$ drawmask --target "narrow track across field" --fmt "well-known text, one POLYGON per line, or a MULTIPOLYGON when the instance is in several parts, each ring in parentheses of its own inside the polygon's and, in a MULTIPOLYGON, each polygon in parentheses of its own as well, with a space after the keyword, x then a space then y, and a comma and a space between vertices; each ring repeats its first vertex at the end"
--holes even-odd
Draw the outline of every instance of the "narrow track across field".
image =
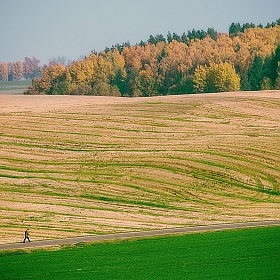
POLYGON ((112 240, 144 237, 148 237, 164 235, 172 235, 177 234, 192 233, 210 231, 214 231, 246 228, 253 227, 276 226, 280 226, 280 220, 274 221, 250 222, 243 223, 227 224, 210 225, 204 226, 200 226, 181 228, 173 228, 161 230, 156 230, 135 232, 121 233, 101 235, 90 235, 71 238, 59 239, 36 241, 28 243, 20 243, 4 244, 0 245, 0 251, 7 250, 23 249, 44 247, 51 246, 55 246, 71 244, 83 243, 87 243, 112 240))

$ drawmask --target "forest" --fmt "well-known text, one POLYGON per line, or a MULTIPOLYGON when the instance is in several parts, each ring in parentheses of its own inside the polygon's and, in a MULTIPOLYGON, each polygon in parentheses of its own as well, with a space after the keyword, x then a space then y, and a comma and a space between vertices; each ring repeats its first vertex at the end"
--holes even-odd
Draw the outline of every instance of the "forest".
POLYGON ((32 80, 32 85, 26 90, 25 94, 71 95, 122 96, 132 97, 211 92, 258 90, 280 89, 280 19, 264 27, 261 25, 232 23, 228 33, 219 33, 211 27, 206 30, 193 30, 181 35, 168 33, 165 38, 161 33, 155 36, 151 35, 146 42, 142 41, 138 44, 132 46, 129 42, 115 45, 110 48, 106 47, 102 52, 93 51, 87 56, 68 65, 64 65, 58 62, 43 67, 40 72, 40 77, 34 76, 32 80))

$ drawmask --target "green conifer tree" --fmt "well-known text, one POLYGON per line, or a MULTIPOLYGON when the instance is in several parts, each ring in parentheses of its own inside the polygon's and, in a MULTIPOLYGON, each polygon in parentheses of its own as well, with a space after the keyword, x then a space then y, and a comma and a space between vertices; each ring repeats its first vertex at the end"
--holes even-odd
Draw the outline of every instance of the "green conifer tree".
POLYGON ((263 62, 261 57, 257 56, 256 56, 253 61, 252 65, 249 71, 248 76, 249 81, 251 89, 257 91, 261 89, 261 85, 264 77, 263 72, 263 62))

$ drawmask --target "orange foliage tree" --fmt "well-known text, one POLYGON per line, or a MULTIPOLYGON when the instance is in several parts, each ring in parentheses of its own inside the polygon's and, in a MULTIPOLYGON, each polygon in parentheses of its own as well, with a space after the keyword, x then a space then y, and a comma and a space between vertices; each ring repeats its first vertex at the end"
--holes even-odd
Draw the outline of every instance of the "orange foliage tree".
POLYGON ((6 63, 2 63, 1 61, 0 66, 0 81, 7 81, 8 79, 8 65, 6 63))

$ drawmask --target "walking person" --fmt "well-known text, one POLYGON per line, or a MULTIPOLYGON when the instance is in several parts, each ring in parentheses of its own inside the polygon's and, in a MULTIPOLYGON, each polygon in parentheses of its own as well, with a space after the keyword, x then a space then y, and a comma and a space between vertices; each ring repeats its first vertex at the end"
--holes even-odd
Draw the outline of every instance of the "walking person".
POLYGON ((29 236, 29 227, 25 232, 24 237, 25 235, 23 242, 24 244, 27 239, 30 243, 31 242, 29 236))

